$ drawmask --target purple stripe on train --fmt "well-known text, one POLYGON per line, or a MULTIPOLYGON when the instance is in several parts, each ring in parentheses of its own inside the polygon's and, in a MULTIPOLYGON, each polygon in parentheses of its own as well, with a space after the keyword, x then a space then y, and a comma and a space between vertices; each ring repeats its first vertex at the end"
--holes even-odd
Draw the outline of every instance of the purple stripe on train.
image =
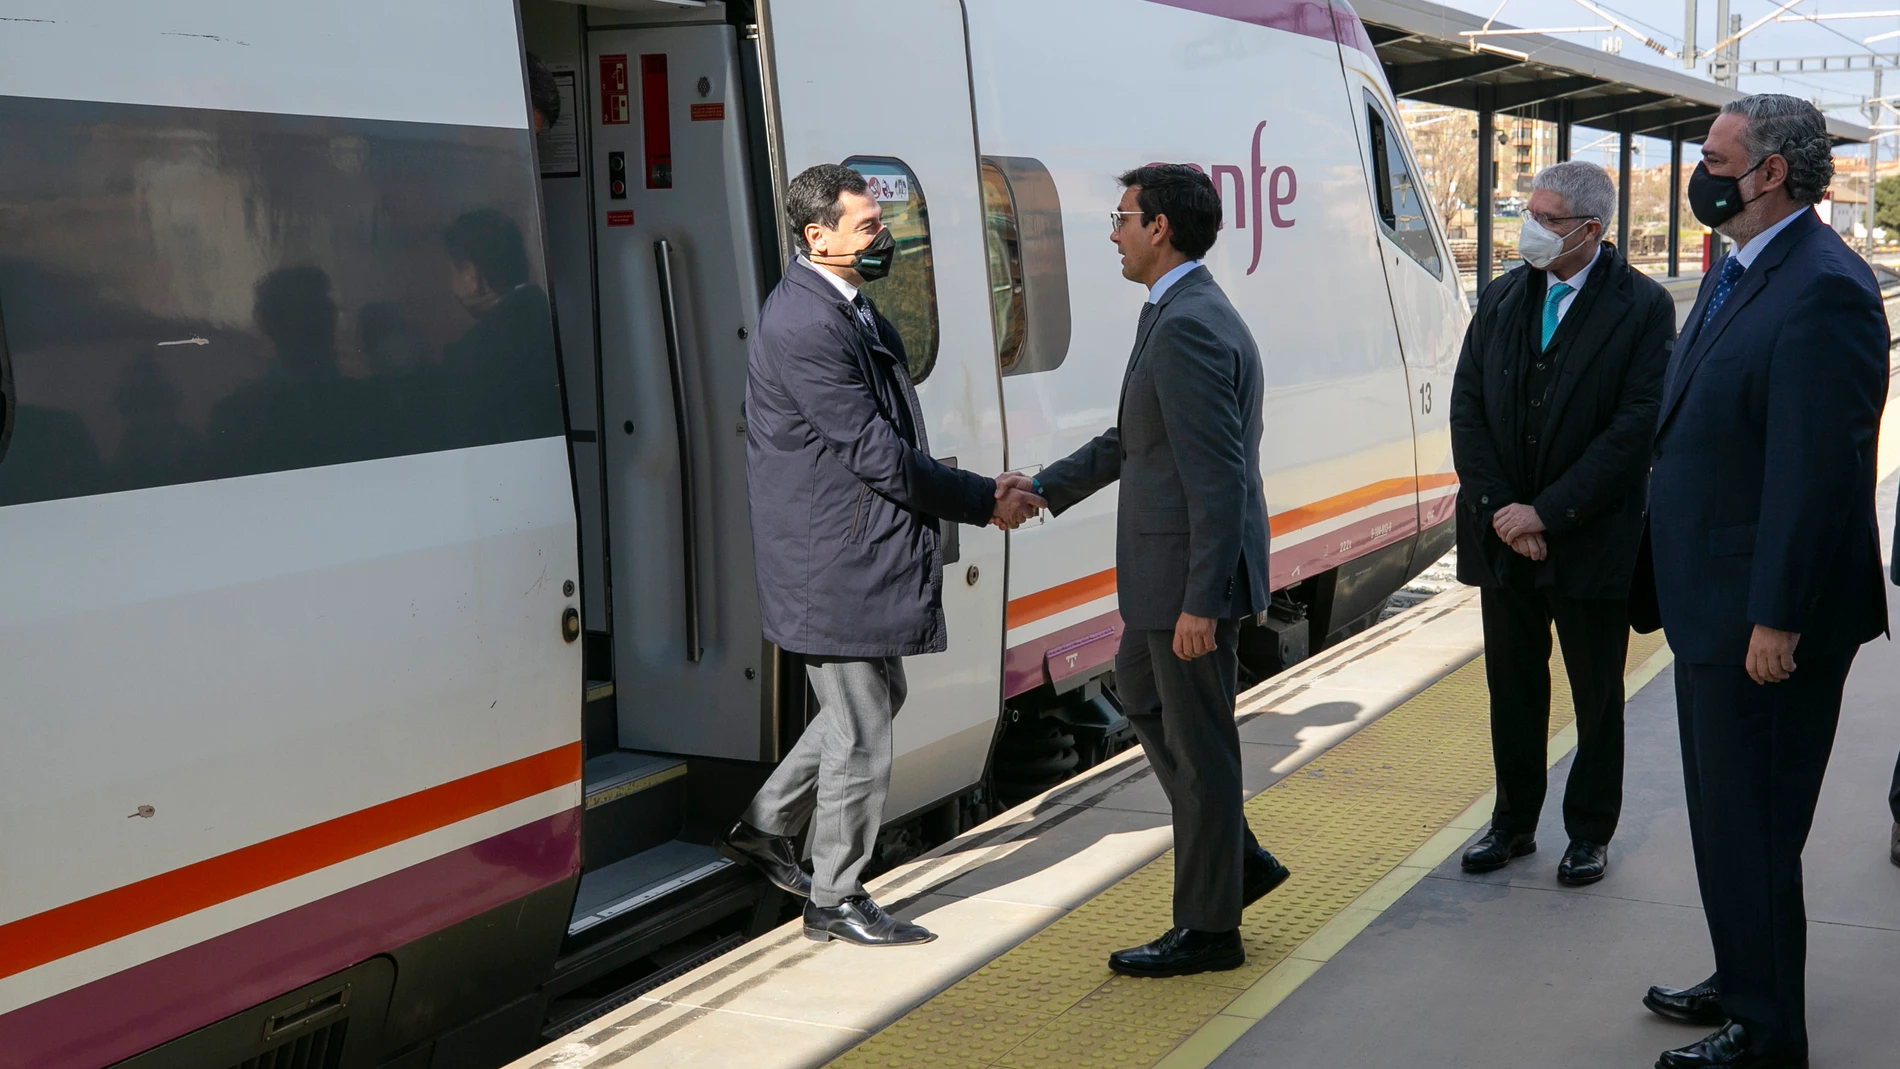
POLYGON ((574 808, 215 937, 0 1016, 0 1068, 94 1069, 147 1049, 566 879, 579 869, 581 811, 574 808))

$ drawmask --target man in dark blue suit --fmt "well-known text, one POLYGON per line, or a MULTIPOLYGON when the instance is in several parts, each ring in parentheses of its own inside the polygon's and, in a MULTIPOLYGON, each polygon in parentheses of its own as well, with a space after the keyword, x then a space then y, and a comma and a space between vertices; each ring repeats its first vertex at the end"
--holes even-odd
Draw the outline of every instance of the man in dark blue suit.
POLYGON ((1667 372, 1652 469, 1649 524, 1655 603, 1675 656, 1680 733, 1694 856, 1717 970, 1707 981, 1689 989, 1652 988, 1644 1003, 1665 1017, 1720 1027, 1703 1041, 1661 1054, 1658 1069, 1785 1069, 1809 1064, 1804 1006, 1805 924, 1801 859, 1838 723, 1843 685, 1858 647, 1886 631, 1887 617, 1874 512, 1875 446, 1888 377, 1888 330, 1872 271, 1813 213, 1834 173, 1823 117, 1810 103, 1789 96, 1765 93, 1728 103, 1712 128, 1688 193, 1696 216, 1733 240, 1736 250, 1706 277, 1667 372))

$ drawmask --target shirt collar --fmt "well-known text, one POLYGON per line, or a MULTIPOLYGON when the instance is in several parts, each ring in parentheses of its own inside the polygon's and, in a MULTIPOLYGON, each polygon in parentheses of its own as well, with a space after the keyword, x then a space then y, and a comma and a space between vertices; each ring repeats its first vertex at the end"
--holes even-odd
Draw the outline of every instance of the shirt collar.
POLYGON ((1803 211, 1809 210, 1808 206, 1804 204, 1784 218, 1759 234, 1742 247, 1734 256, 1744 269, 1751 267, 1753 262, 1778 234, 1795 221, 1803 211))
POLYGON ((1583 288, 1589 274, 1601 256, 1602 244, 1598 242, 1591 258, 1584 267, 1576 272, 1568 279, 1557 279, 1553 272, 1546 270, 1547 293, 1549 288, 1560 282, 1571 287, 1572 292, 1580 292, 1583 288))
POLYGON ((1182 263, 1161 277, 1151 288, 1148 300, 1149 304, 1158 304, 1169 289, 1183 277, 1202 265, 1203 261, 1198 259, 1182 263))
POLYGON ((829 283, 844 297, 847 302, 854 302, 860 293, 858 288, 834 273, 818 266, 801 254, 797 257, 797 261, 807 267, 829 283))

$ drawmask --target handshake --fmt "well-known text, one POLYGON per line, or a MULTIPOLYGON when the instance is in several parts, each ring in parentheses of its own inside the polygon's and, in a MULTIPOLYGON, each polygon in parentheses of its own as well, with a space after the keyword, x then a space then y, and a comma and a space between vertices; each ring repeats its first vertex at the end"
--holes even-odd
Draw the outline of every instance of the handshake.
POLYGON ((1017 472, 1006 472, 996 477, 996 500, 990 524, 1006 531, 1012 531, 1047 507, 1047 502, 1034 492, 1034 482, 1030 476, 1017 472))

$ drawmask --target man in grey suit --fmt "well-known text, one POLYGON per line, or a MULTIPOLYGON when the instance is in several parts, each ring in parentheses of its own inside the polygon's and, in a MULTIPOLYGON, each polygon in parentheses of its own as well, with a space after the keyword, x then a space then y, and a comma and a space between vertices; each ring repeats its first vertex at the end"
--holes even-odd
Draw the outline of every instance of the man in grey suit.
POLYGON ((1268 522, 1260 466, 1263 375, 1258 349, 1246 325, 1199 260, 1213 244, 1222 219, 1219 197, 1208 177, 1186 165, 1150 165, 1122 174, 1123 196, 1112 218, 1111 238, 1121 251, 1123 276, 1149 287, 1124 381, 1117 425, 1043 472, 1031 485, 1057 515, 1113 481, 1122 482, 1117 525, 1117 573, 1123 633, 1116 664, 1116 685, 1125 711, 1173 808, 1176 863, 1172 929, 1155 941, 1110 955, 1110 968, 1128 975, 1167 976, 1237 968, 1245 959, 1238 929, 1242 909, 1285 881, 1289 871, 1256 842, 1244 819, 1235 703, 1239 622, 1265 610, 1269 602, 1268 522))

